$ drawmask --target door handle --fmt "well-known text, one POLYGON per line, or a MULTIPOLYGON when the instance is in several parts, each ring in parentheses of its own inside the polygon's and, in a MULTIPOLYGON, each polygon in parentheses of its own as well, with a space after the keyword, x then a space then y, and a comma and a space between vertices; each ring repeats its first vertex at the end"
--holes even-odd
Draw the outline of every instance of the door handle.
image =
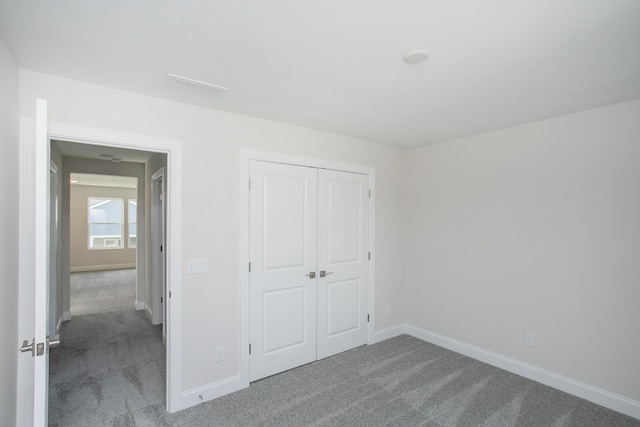
POLYGON ((61 340, 59 339, 55 340, 51 340, 50 341, 49 336, 47 336, 47 348, 50 348, 59 346, 61 344, 61 340))
POLYGON ((320 271, 319 277, 322 278, 326 277, 328 275, 333 274, 333 272, 320 271))
POLYGON ((28 341, 29 340, 24 340, 21 347, 20 346, 19 351, 23 353, 26 352, 31 352, 33 358, 35 355, 35 338, 34 338, 31 343, 30 345, 28 341))
POLYGON ((310 279, 314 279, 316 276, 315 270, 311 272, 308 274, 304 276, 306 276, 310 278, 310 279))
MULTIPOLYGON (((28 340, 24 340, 21 347, 20 346, 19 351, 23 353, 28 352, 32 352, 32 357, 44 355, 44 343, 35 344, 35 337, 30 344, 28 340)), ((59 346, 61 343, 60 339, 54 340, 50 340, 48 335, 47 337, 46 342, 47 349, 54 347, 59 346)))

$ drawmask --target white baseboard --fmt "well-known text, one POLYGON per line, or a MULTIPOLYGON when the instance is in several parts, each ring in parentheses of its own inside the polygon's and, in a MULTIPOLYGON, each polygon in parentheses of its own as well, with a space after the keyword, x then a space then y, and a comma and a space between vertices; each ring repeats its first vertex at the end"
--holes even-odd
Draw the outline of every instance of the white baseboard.
POLYGON ((63 322, 63 315, 61 315, 58 319, 57 323, 56 324, 56 334, 59 334, 60 332, 61 327, 63 322))
POLYGON ((138 310, 144 310, 146 306, 144 302, 140 302, 136 300, 135 303, 135 309, 138 310))
POLYGON ((192 389, 184 391, 182 397, 182 410, 194 406, 240 390, 247 387, 240 375, 192 389))
POLYGON ((72 317, 70 311, 64 311, 62 316, 62 320, 65 321, 71 320, 72 317))
POLYGON ((399 329, 403 329, 405 333, 425 341, 470 357, 532 380, 549 386, 640 420, 640 403, 625 397, 572 379, 546 370, 460 341, 410 325, 404 324, 392 328, 388 328, 379 332, 380 337, 387 336, 391 337, 399 329))
MULTIPOLYGON (((145 303, 143 303, 143 307, 150 320, 153 318, 152 311, 150 307, 145 303)), ((137 304, 136 307, 137 309, 137 304)))
POLYGON ((402 324, 403 325, 398 325, 386 328, 381 330, 374 333, 374 344, 406 333, 405 328, 406 330, 406 325, 402 324))
POLYGON ((127 263, 123 264, 101 265, 80 266, 70 267, 70 272, 79 272, 100 271, 112 270, 123 269, 131 269, 136 268, 136 264, 127 263))

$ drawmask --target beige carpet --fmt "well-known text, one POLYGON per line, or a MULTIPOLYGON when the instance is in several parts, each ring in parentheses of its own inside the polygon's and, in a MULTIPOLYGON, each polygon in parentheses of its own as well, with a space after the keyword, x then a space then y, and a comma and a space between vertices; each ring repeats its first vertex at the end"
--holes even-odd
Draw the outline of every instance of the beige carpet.
POLYGON ((113 270, 71 273, 70 283, 71 295, 71 301, 70 310, 72 315, 95 314, 134 308, 136 295, 136 269, 123 269, 119 270, 113 270))

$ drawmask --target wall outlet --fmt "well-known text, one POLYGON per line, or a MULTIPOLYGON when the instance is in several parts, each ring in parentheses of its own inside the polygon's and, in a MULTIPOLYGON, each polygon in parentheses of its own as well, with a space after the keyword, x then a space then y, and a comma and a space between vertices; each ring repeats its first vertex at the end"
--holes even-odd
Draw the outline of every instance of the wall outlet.
POLYGON ((223 361, 225 356, 224 355, 224 351, 225 351, 224 347, 219 347, 215 349, 215 353, 214 358, 215 362, 218 363, 223 361))
POLYGON ((207 272, 207 258, 201 259, 191 259, 187 260, 187 274, 199 274, 207 272))
POLYGON ((391 311, 391 307, 390 305, 386 305, 385 308, 385 316, 386 316, 390 315, 391 311))
POLYGON ((535 338, 534 334, 530 333, 525 333, 525 345, 529 347, 535 347, 535 338))

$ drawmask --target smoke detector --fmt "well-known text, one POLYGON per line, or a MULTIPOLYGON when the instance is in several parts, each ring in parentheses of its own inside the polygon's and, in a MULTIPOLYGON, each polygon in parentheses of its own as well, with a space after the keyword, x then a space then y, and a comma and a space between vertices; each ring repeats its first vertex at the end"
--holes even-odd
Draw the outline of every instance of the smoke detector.
POLYGON ((413 50, 405 54, 403 58, 406 63, 411 64, 418 64, 424 62, 429 56, 429 52, 425 50, 413 50))

